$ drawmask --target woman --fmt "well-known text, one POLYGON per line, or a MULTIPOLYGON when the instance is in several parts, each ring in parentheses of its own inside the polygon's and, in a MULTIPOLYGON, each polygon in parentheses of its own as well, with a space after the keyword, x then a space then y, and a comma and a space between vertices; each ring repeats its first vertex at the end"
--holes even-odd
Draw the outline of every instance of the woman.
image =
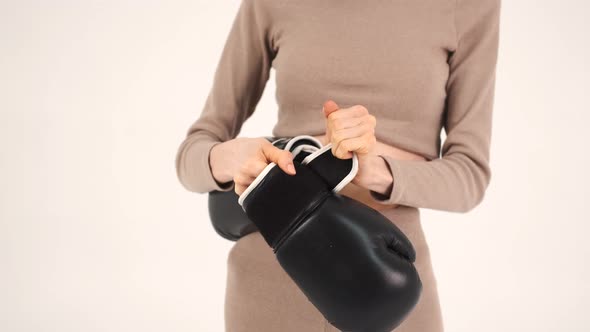
MULTIPOLYGON (((429 251, 421 226, 419 208, 467 212, 481 201, 490 180, 489 151, 499 28, 500 0, 336 1, 242 0, 215 74, 213 85, 201 115, 191 127, 178 152, 177 169, 180 181, 189 190, 202 193, 216 190, 241 192, 271 160, 290 173, 291 155, 272 148, 263 138, 236 138, 244 121, 252 114, 262 94, 272 67, 276 72, 278 121, 273 130, 273 136, 288 137, 305 134, 317 137, 324 143, 333 143, 333 154, 344 159, 355 151, 360 159, 358 176, 341 192, 375 208, 397 225, 411 240, 417 252, 416 266, 420 274, 424 289, 418 305, 397 331, 443 332, 440 306, 429 251), (440 132, 444 127, 446 138, 441 148, 440 132)), ((236 242, 229 255, 225 311, 226 331, 336 331, 309 302, 281 268, 259 233, 252 233, 236 242)))

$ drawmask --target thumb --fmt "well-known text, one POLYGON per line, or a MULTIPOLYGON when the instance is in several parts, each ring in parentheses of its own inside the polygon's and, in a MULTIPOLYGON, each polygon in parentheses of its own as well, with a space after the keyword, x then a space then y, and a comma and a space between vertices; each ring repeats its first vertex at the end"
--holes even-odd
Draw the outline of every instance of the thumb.
POLYGON ((323 109, 324 115, 326 118, 332 113, 339 109, 339 107, 334 101, 330 100, 327 100, 323 105, 323 109))

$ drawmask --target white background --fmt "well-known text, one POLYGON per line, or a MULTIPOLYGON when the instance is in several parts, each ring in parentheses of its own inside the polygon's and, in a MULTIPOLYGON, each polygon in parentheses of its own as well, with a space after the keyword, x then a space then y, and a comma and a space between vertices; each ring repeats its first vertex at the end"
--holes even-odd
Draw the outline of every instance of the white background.
MULTIPOLYGON (((206 196, 185 192, 175 177, 174 156, 190 124, 197 118, 209 90, 216 64, 240 1, 130 1, 0 1, 0 331, 12 332, 23 331, 222 331, 226 257, 232 243, 217 236, 211 228, 206 211, 206 196)), ((447 332, 540 331, 590 331, 590 306, 589 175, 590 109, 588 105, 590 54, 587 1, 507 0, 503 3, 492 153, 493 178, 484 202, 469 214, 422 211, 437 273, 447 332)), ((244 126, 243 136, 268 135, 276 119, 273 74, 255 116, 244 126)))

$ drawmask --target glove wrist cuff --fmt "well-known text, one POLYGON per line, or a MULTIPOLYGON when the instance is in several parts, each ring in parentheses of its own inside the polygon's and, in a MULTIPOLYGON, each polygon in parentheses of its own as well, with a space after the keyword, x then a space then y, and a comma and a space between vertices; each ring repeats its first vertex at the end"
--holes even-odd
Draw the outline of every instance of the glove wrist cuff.
POLYGON ((326 183, 311 170, 303 165, 295 162, 296 175, 290 175, 284 172, 274 164, 270 164, 252 184, 240 197, 239 201, 249 218, 253 221, 268 244, 276 251, 282 240, 299 226, 300 222, 322 202, 330 193, 326 183))
POLYGON ((337 192, 352 180, 358 171, 358 162, 355 155, 350 159, 338 159, 331 153, 331 145, 327 145, 321 148, 309 144, 309 139, 316 140, 312 137, 300 136, 284 142, 285 148, 294 152, 294 164, 296 171, 295 175, 286 174, 274 163, 269 164, 256 178, 241 195, 238 200, 249 217, 256 225, 268 244, 276 251, 282 240, 299 227, 301 221, 319 205, 332 192, 337 192), (301 155, 306 156, 301 160, 297 157, 301 155))

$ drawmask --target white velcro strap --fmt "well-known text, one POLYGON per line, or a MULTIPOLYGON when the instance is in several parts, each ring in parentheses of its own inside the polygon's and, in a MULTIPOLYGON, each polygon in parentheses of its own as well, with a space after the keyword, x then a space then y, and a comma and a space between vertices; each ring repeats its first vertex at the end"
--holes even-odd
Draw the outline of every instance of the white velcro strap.
POLYGON ((315 152, 320 149, 316 146, 304 144, 298 146, 293 150, 291 152, 294 158, 295 157, 300 153, 303 152, 311 153, 310 154, 315 152))

